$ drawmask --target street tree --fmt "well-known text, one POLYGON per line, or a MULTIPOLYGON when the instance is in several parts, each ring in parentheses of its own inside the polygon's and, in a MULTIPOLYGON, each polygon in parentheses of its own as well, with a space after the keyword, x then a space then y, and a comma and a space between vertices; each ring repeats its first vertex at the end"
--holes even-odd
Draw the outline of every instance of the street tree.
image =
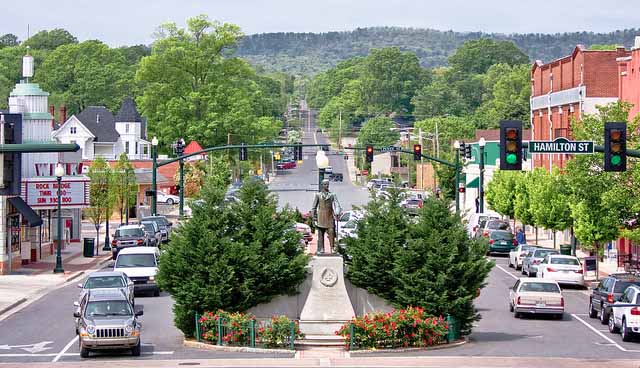
POLYGON ((422 130, 422 138, 424 143, 423 152, 429 152, 435 157, 439 156, 433 147, 437 138, 438 149, 442 152, 451 152, 453 149, 453 142, 456 140, 462 141, 474 138, 476 128, 472 120, 467 117, 451 116, 444 116, 425 119, 415 122, 413 134, 417 136, 422 130), (428 143, 431 149, 425 148, 428 143))
POLYGON ((368 120, 364 123, 357 137, 357 141, 360 146, 368 145, 372 145, 375 147, 381 147, 393 145, 400 139, 400 135, 398 131, 394 130, 396 127, 393 121, 386 117, 377 117, 368 120))
POLYGON ((175 325, 187 336, 193 336, 195 329, 195 314, 222 309, 228 311, 245 311, 255 305, 267 302, 278 295, 295 293, 298 285, 305 279, 308 258, 299 246, 300 234, 295 231, 294 212, 288 209, 278 209, 277 202, 263 182, 252 180, 245 181, 238 194, 239 202, 234 204, 224 204, 225 188, 221 188, 218 180, 208 176, 201 196, 203 203, 193 208, 193 217, 175 231, 167 249, 162 255, 158 275, 159 286, 171 293, 175 303, 173 307, 175 325))
POLYGON ((97 157, 89 168, 88 176, 90 180, 90 206, 84 211, 94 225, 96 232, 96 254, 98 253, 99 237, 99 230, 102 223, 109 220, 111 213, 109 210, 112 206, 115 196, 112 186, 113 182, 113 176, 112 171, 106 161, 102 157, 97 157))
POLYGON ((527 187, 529 189, 530 211, 536 225, 553 231, 554 249, 556 246, 556 232, 570 228, 574 222, 575 214, 572 210, 571 204, 572 202, 571 192, 568 181, 569 179, 556 168, 550 173, 543 168, 536 168, 534 171, 536 180, 530 183, 527 187))
POLYGON ((449 57, 449 65, 454 69, 465 73, 478 74, 484 74, 493 64, 503 63, 511 65, 525 64, 529 62, 528 56, 524 53, 511 41, 497 41, 485 38, 467 41, 461 47, 457 49, 455 53, 449 57))
POLYGON ((78 39, 65 29, 57 28, 49 31, 44 30, 37 33, 32 36, 23 43, 26 46, 30 47, 31 49, 52 51, 61 46, 71 44, 78 44, 78 39))
POLYGON ((517 176, 521 173, 512 171, 496 170, 492 179, 488 184, 486 191, 486 201, 493 210, 501 214, 510 218, 514 218, 515 212, 516 190, 517 176))
MULTIPOLYGON (((536 226, 533 214, 531 211, 531 200, 530 193, 532 189, 531 186, 538 180, 536 176, 541 173, 538 171, 528 171, 515 176, 516 177, 514 207, 514 217, 524 225, 536 226)), ((535 236, 537 237, 537 231, 535 236)), ((536 239, 536 245, 537 243, 537 238, 536 239)))
POLYGON ((115 178, 113 181, 115 194, 115 209, 119 212, 121 224, 125 220, 128 225, 129 213, 130 207, 135 205, 138 191, 137 181, 135 175, 134 169, 128 158, 126 153, 122 153, 119 158, 113 170, 115 178))
POLYGON ((16 35, 9 33, 8 33, 1 36, 0 37, 0 48, 9 47, 11 47, 19 45, 18 37, 16 35))

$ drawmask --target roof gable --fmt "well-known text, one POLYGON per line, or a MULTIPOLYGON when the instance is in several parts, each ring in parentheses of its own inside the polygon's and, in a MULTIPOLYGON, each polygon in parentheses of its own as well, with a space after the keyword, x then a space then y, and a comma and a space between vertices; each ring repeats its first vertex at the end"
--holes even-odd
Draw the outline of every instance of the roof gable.
POLYGON ((74 126, 79 127, 86 133, 90 136, 95 137, 95 136, 81 121, 77 119, 75 115, 72 115, 53 133, 53 137, 58 137, 64 135, 70 134, 70 128, 74 126))
POLYGON ((76 117, 95 137, 95 142, 117 142, 120 136, 115 127, 115 119, 112 113, 105 106, 89 106, 79 113, 76 117))
POLYGON ((122 105, 115 117, 116 122, 141 122, 143 121, 137 109, 134 100, 130 97, 126 97, 123 101, 122 105))
POLYGON ((197 141, 192 141, 185 147, 184 154, 189 154, 197 152, 204 150, 203 149, 199 144, 197 141))

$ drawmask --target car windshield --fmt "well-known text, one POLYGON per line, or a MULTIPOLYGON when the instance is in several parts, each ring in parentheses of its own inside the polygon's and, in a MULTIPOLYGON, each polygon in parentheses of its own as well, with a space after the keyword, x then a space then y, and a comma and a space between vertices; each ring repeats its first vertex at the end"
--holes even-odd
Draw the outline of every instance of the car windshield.
POLYGON ((520 252, 521 251, 527 252, 534 249, 536 247, 528 246, 521 246, 520 252))
POLYGON ((155 267, 156 265, 155 258, 153 254, 120 254, 117 259, 115 267, 117 268, 138 267, 155 267))
POLYGON ((89 277, 86 281, 84 287, 85 289, 106 288, 117 288, 125 286, 122 277, 118 276, 101 276, 97 277, 89 277))
POLYGON ((623 293, 626 288, 631 285, 639 285, 640 287, 640 281, 617 281, 614 288, 614 293, 623 293))
POLYGON ((351 216, 351 212, 346 212, 340 217, 340 221, 343 222, 349 221, 349 220, 351 216))
POLYGON ((347 222, 342 226, 342 228, 351 229, 355 229, 357 225, 357 222, 353 220, 351 220, 347 222))
POLYGON ((521 285, 520 290, 522 292, 535 292, 556 293, 560 293, 559 287, 555 284, 551 283, 529 282, 525 282, 521 285))
POLYGON ((543 258, 548 255, 553 254, 558 254, 558 251, 552 250, 536 250, 534 256, 536 258, 543 258))
POLYGON ((568 265, 580 265, 580 264, 577 259, 573 258, 567 258, 561 257, 563 258, 557 257, 552 257, 550 262, 551 264, 568 265))
POLYGON ((105 301, 91 301, 87 303, 85 310, 85 316, 88 317, 115 316, 130 316, 133 314, 131 308, 129 304, 126 300, 109 300, 105 301))
POLYGON ((140 237, 144 236, 144 231, 140 228, 122 228, 124 229, 120 229, 116 230, 116 232, 115 237, 140 237))
POLYGON ((151 232, 155 232, 155 228, 153 224, 154 223, 143 223, 143 225, 145 229, 145 231, 151 232))
POLYGON ((409 200, 408 199, 407 204, 414 205, 418 205, 422 202, 419 200, 409 200))
POLYGON ((152 221, 154 222, 160 226, 166 226, 167 222, 167 220, 163 217, 150 217, 142 219, 145 220, 152 221))
POLYGON ((491 221, 487 224, 487 228, 493 230, 509 230, 510 228, 508 224, 504 222, 500 221, 491 221))
POLYGON ((509 232, 503 231, 495 231, 490 234, 490 238, 496 240, 512 240, 513 238, 513 234, 509 232))

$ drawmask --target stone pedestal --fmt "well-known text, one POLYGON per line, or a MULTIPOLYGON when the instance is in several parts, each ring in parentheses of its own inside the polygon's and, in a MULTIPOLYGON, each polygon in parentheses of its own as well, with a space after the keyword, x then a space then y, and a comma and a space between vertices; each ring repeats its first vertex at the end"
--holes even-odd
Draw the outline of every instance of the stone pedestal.
POLYGON ((310 263, 313 272, 310 291, 300 315, 300 330, 307 335, 330 335, 335 336, 335 332, 346 322, 355 316, 354 309, 346 289, 342 257, 335 255, 315 256, 310 263))

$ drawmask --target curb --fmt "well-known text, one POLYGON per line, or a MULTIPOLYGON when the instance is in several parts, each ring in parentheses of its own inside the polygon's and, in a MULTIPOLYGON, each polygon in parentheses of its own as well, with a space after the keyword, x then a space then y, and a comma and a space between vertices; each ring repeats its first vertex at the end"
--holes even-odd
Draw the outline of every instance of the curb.
POLYGON ((1 310, 0 311, 0 316, 4 314, 14 308, 23 303, 27 301, 27 298, 22 298, 20 299, 6 307, 1 310))
POLYGON ((465 336, 464 338, 448 344, 442 344, 429 347, 404 348, 392 349, 368 350, 360 350, 348 351, 350 357, 359 356, 386 355, 392 353, 417 352, 423 351, 426 352, 437 350, 449 349, 454 348, 467 344, 469 341, 468 337, 465 336))
POLYGON ((289 355, 293 358, 295 355, 295 350, 277 349, 255 348, 246 347, 224 346, 215 345, 184 339, 183 346, 191 348, 195 348, 199 349, 216 351, 239 352, 244 352, 266 354, 276 354, 289 355))

